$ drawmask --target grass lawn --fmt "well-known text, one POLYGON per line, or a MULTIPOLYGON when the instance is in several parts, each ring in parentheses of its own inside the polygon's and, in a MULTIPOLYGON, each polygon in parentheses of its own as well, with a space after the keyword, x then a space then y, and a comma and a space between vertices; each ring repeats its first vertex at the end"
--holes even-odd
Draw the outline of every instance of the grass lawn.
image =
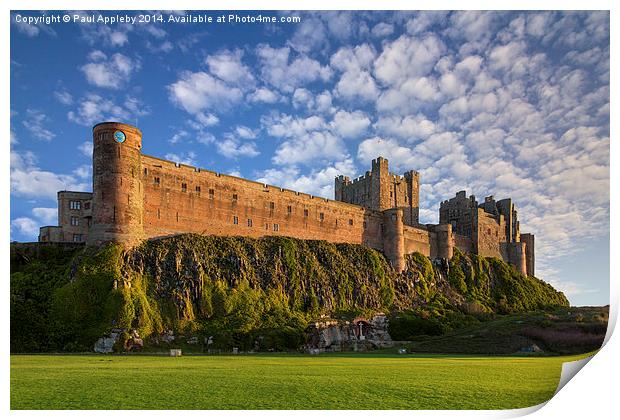
POLYGON ((575 360, 585 356, 543 357, 488 357, 421 355, 354 354, 316 355, 187 356, 175 358, 163 356, 41 355, 11 355, 11 409, 496 409, 519 408, 539 404, 551 398, 558 384, 563 362, 575 360))

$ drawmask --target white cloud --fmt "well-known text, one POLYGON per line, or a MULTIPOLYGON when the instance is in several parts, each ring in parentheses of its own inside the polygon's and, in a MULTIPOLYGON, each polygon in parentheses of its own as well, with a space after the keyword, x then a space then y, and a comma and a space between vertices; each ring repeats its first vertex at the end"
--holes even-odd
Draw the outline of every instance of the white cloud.
POLYGON ((330 161, 342 159, 346 157, 346 150, 342 140, 328 131, 309 131, 302 136, 287 140, 280 144, 271 160, 278 165, 292 165, 302 163, 308 164, 320 161, 330 161))
POLYGON ((336 96, 352 101, 356 100, 369 101, 374 101, 380 92, 370 72, 371 66, 377 54, 369 44, 363 44, 353 48, 347 47, 340 48, 330 59, 331 65, 335 68, 343 72, 334 90, 336 96))
POLYGON ((85 141, 78 146, 78 150, 85 156, 91 158, 92 156, 93 149, 93 145, 92 141, 85 141))
POLYGON ((290 58, 290 48, 273 48, 265 44, 259 44, 256 49, 261 67, 261 76, 264 81, 284 92, 293 92, 296 88, 317 80, 328 81, 332 73, 329 66, 322 66, 319 62, 304 55, 300 55, 292 60, 290 58))
POLYGON ((371 32, 373 36, 378 38, 382 38, 386 37, 390 35, 394 32, 394 25, 383 22, 381 22, 377 24, 372 28, 371 32))
POLYGON ((318 18, 311 18, 303 19, 301 23, 300 23, 288 43, 292 48, 301 53, 307 54, 316 49, 324 48, 329 42, 326 25, 318 18))
POLYGON ((171 144, 176 144, 180 142, 185 138, 189 137, 189 133, 185 130, 180 130, 174 134, 168 141, 171 144))
POLYGON ((39 140, 47 141, 51 141, 57 135, 45 127, 46 124, 50 122, 50 118, 45 114, 40 111, 32 109, 27 109, 26 114, 26 119, 22 121, 22 123, 26 130, 35 138, 39 140))
POLYGON ((277 93, 265 87, 262 87, 255 90, 255 91, 248 95, 248 100, 253 103, 264 103, 273 104, 281 100, 281 96, 277 93))
POLYGON ((131 75, 140 69, 140 61, 132 59, 122 54, 118 53, 113 54, 109 59, 102 51, 96 50, 89 54, 89 58, 90 62, 80 67, 80 69, 85 75, 88 82, 93 85, 106 88, 119 89, 130 79, 131 75))
POLYGON ((11 220, 11 233, 18 233, 34 241, 37 236, 38 236, 40 224, 36 221, 31 218, 27 217, 20 217, 15 219, 11 220))
POLYGON ((254 77, 248 67, 242 63, 243 52, 238 49, 234 51, 225 50, 213 55, 207 56, 205 61, 208 66, 211 73, 223 81, 234 85, 249 86, 253 85, 254 81, 254 77))
POLYGON ((52 208, 42 208, 33 208, 32 213, 39 221, 45 225, 53 225, 57 223, 58 219, 58 210, 56 207, 52 208))
POLYGON ((195 73, 186 71, 181 74, 180 79, 167 87, 170 100, 175 104, 191 114, 196 114, 204 110, 223 109, 228 109, 235 104, 241 101, 243 94, 239 88, 229 86, 223 82, 204 72, 197 72, 195 73))
POLYGON ((415 35, 428 30, 431 26, 441 22, 446 18, 448 12, 444 11, 419 11, 414 18, 407 21, 406 26, 407 32, 413 35, 415 35))
POLYGON ((522 42, 518 42, 514 41, 507 44, 494 47, 489 53, 490 65, 491 68, 497 70, 507 69, 515 64, 516 59, 520 57, 525 52, 525 44, 522 42))
POLYGON ((16 196, 29 198, 56 199, 57 191, 64 190, 85 191, 91 188, 90 184, 79 179, 75 175, 61 174, 57 174, 53 172, 42 170, 36 165, 36 157, 30 152, 23 152, 11 151, 10 155, 11 159, 11 193, 16 196))
POLYGON ((69 92, 65 91, 57 91, 53 93, 55 97, 61 104, 66 105, 72 105, 73 101, 73 97, 72 96, 69 92))
POLYGON ((147 115, 150 111, 148 107, 143 104, 137 99, 127 95, 122 105, 118 105, 108 99, 106 99, 99 95, 90 93, 77 102, 77 109, 73 111, 68 111, 67 118, 71 121, 81 125, 91 126, 96 123, 103 121, 133 121, 139 117, 147 115))
POLYGON ((326 198, 334 199, 334 178, 342 174, 351 176, 355 176, 357 171, 352 159, 348 158, 322 168, 312 170, 306 174, 302 173, 300 169, 296 166, 288 166, 281 168, 274 168, 263 171, 258 174, 257 181, 271 185, 277 186, 326 198))
POLYGON ((82 165, 73 170, 73 174, 75 174, 78 178, 85 179, 90 179, 92 175, 92 165, 82 165))
POLYGON ((371 121, 367 114, 361 111, 348 112, 340 109, 334 116, 334 118, 331 124, 332 129, 341 136, 345 138, 355 138, 365 133, 370 125, 371 121))
POLYGON ((197 166, 197 157, 196 153, 192 151, 188 151, 187 153, 183 152, 179 153, 180 154, 174 153, 168 153, 165 155, 165 159, 177 163, 179 163, 191 166, 197 166))
POLYGON ((443 42, 435 35, 428 34, 421 38, 403 35, 394 41, 385 44, 382 52, 374 63, 374 75, 383 83, 389 85, 400 85, 408 79, 427 75, 432 69, 441 56, 445 49, 443 42))
POLYGON ((425 139, 436 131, 436 124, 428 119, 422 114, 416 115, 408 115, 404 117, 393 116, 391 117, 380 117, 375 125, 375 129, 379 132, 388 136, 396 136, 411 142, 421 139, 425 139))
POLYGON ((216 115, 209 113, 206 114, 202 112, 197 112, 195 116, 197 122, 204 127, 210 127, 218 124, 219 123, 219 119, 216 115))
POLYGON ((357 99, 364 101, 372 101, 376 99, 379 93, 379 89, 377 87, 373 78, 369 72, 365 71, 356 72, 354 71, 346 71, 342 75, 335 88, 335 94, 339 97, 341 97, 354 102, 357 99))
POLYGON ((245 139, 253 139, 257 138, 258 130, 253 130, 247 126, 239 125, 234 129, 234 134, 240 138, 245 139))
POLYGON ((249 157, 254 157, 260 154, 259 150, 254 142, 243 142, 229 134, 223 139, 217 142, 216 146, 218 153, 228 158, 249 157))

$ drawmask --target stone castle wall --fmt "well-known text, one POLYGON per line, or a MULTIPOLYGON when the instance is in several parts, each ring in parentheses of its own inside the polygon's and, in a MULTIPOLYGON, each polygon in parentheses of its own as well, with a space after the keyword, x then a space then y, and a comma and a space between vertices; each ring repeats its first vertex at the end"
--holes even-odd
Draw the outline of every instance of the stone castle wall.
POLYGON ((382 250, 383 246, 381 235, 382 214, 360 207, 248 180, 142 155, 141 175, 144 192, 144 234, 150 238, 170 235, 182 232, 192 232, 202 234, 251 236, 282 235, 305 239, 320 239, 335 242, 345 242, 365 245, 382 250))
POLYGON ((405 256, 415 251, 432 258, 451 258, 455 245, 463 251, 505 259, 524 273, 534 271, 534 235, 524 234, 524 243, 513 241, 519 235, 515 209, 511 200, 502 200, 496 203, 491 195, 480 208, 473 196, 467 198, 464 191, 457 193, 456 198, 443 202, 440 208, 440 225, 419 225, 419 173, 410 170, 400 177, 389 172, 387 160, 380 157, 372 161, 372 170, 352 182, 348 177, 338 176, 335 181, 336 201, 152 157, 142 153, 142 133, 136 127, 110 121, 93 126, 93 193, 59 193, 59 227, 42 227, 39 240, 56 241, 62 233, 75 210, 65 208, 72 194, 82 194, 81 201, 89 203, 89 213, 80 214, 86 222, 79 228, 86 230, 83 240, 92 246, 112 241, 131 247, 145 239, 188 233, 210 235, 258 237, 276 235, 365 245, 384 252, 396 270, 405 269, 405 256), (510 226, 506 225, 503 213, 510 214, 510 226))

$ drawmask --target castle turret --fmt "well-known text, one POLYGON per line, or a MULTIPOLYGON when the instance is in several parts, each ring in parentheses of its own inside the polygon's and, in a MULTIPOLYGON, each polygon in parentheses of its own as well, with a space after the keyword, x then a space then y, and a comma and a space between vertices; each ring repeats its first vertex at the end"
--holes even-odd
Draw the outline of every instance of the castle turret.
POLYGON ((405 203, 405 211, 404 215, 405 219, 405 224, 412 226, 417 226, 419 223, 419 173, 412 170, 404 173, 404 177, 406 184, 406 193, 407 199, 405 203))
POLYGON ((140 176, 141 168, 141 151, 142 133, 138 128, 125 124, 114 122, 105 122, 93 126, 93 197, 92 228, 88 240, 88 245, 97 245, 107 242, 116 242, 128 246, 132 246, 143 240, 143 189, 140 176))
POLYGON ((392 208, 390 201, 390 188, 389 175, 388 160, 382 157, 372 160, 371 173, 371 209, 374 210, 381 211, 387 209, 392 208))
POLYGON ((339 176, 335 178, 335 200, 338 201, 345 201, 344 199, 343 190, 345 185, 349 185, 351 182, 349 176, 340 175, 339 176))
POLYGON ((402 209, 390 209, 383 212, 383 240, 384 254, 390 261, 394 269, 399 273, 403 271, 406 265, 405 258, 404 230, 403 217, 403 213, 402 209))
MULTIPOLYGON (((451 224, 439 224, 433 226, 432 230, 437 233, 437 243, 436 258, 442 258, 448 260, 452 258, 454 250, 454 241, 451 224)), ((431 251, 431 257, 433 257, 432 253, 431 251)))
POLYGON ((526 258, 526 272, 528 276, 535 276, 535 235, 528 233, 524 233, 520 235, 521 241, 526 244, 525 252, 526 258))
POLYGON ((528 275, 527 271, 526 254, 526 242, 513 242, 511 243, 506 243, 501 245, 507 248, 507 262, 511 264, 517 271, 524 275, 528 275))

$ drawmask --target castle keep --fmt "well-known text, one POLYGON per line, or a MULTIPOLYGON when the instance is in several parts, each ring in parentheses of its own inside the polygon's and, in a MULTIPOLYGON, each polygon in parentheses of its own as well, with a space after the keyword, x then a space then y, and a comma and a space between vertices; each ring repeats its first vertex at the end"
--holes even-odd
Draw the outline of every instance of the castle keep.
POLYGON ((84 242, 92 246, 112 241, 130 247, 145 239, 191 232, 206 235, 237 235, 254 237, 281 235, 304 239, 317 239, 366 245, 383 252, 397 271, 405 269, 405 255, 416 251, 432 258, 451 259, 455 245, 463 251, 501 258, 525 274, 534 275, 534 235, 520 233, 515 206, 510 199, 495 201, 491 195, 480 206, 473 195, 467 198, 463 190, 456 197, 441 203, 439 224, 420 225, 419 220, 419 173, 412 170, 401 176, 390 173, 387 160, 381 157, 372 161, 371 171, 354 180, 342 175, 335 179, 335 200, 328 199, 160 159, 142 153, 142 132, 137 128, 123 123, 105 122, 93 126, 93 193, 62 191, 58 193, 58 210, 59 226, 41 227, 39 238, 40 242, 84 242))

